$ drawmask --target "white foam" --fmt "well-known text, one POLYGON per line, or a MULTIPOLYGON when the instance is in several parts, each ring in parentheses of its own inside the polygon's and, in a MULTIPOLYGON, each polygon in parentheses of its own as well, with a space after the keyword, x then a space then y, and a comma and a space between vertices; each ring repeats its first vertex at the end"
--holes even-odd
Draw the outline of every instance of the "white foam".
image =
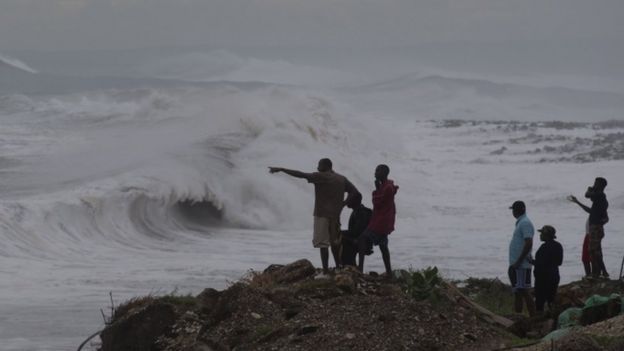
POLYGON ((270 60, 251 57, 243 57, 223 50, 208 52, 185 53, 162 59, 157 59, 145 65, 140 71, 145 75, 171 79, 179 79, 198 82, 230 81, 237 82, 265 82, 279 84, 318 86, 326 87, 333 86, 349 85, 362 81, 361 76, 327 67, 295 64, 283 59, 270 60))

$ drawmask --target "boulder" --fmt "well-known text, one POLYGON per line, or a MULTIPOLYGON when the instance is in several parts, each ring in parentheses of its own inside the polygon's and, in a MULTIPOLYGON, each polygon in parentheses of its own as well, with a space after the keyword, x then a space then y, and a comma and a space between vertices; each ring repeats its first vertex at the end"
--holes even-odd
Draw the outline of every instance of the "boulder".
POLYGON ((336 286, 341 289, 347 292, 354 292, 356 289, 356 283, 350 274, 340 273, 336 274, 335 278, 334 278, 336 286))
POLYGON ((102 342, 101 351, 118 351, 123 350, 144 351, 148 351, 152 350, 157 338, 165 333, 172 327, 175 322, 176 317, 174 308, 171 304, 159 302, 155 302, 147 305, 136 311, 131 311, 104 329, 100 336, 102 342))
POLYGON ((205 288, 197 297, 198 302, 199 300, 200 312, 203 314, 210 314, 217 304, 221 293, 215 289, 209 288, 205 288))
POLYGON ((302 259, 284 266, 270 265, 262 274, 269 274, 273 277, 275 282, 280 283, 290 283, 302 280, 314 275, 316 272, 316 270, 310 261, 306 259, 302 259))
POLYGON ((555 350, 562 351, 602 351, 603 349, 600 345, 589 336, 581 334, 571 334, 555 342, 555 350))

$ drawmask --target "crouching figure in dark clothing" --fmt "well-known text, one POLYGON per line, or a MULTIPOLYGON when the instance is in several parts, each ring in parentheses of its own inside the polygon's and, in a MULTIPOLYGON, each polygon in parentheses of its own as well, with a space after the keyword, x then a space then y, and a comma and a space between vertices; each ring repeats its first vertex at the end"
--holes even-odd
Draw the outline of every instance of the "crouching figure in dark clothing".
MULTIPOLYGON (((362 204, 362 196, 360 193, 356 193, 347 203, 347 207, 353 210, 349 218, 348 229, 342 231, 342 264, 345 265, 357 266, 356 261, 356 255, 359 251, 358 240, 360 236, 368 226, 373 211, 362 204)), ((369 244, 366 251, 366 255, 372 253, 372 243, 369 244)))
POLYGON ((551 308, 556 296, 557 291, 560 280, 559 267, 562 263, 563 259, 563 249, 561 244, 555 240, 556 236, 556 232, 555 228, 549 225, 545 225, 539 230, 540 234, 540 240, 544 242, 537 251, 534 259, 532 263, 534 266, 535 288, 535 303, 537 312, 543 312, 545 303, 551 308))

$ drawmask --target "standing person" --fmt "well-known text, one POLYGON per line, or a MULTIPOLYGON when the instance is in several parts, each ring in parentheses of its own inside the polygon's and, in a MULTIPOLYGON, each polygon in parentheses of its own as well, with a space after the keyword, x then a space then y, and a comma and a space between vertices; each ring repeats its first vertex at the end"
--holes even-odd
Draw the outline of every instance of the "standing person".
POLYGON ((328 248, 331 247, 332 254, 337 268, 340 267, 341 260, 340 256, 341 250, 340 214, 345 204, 344 193, 348 193, 347 203, 358 191, 354 185, 345 177, 333 171, 331 159, 323 158, 318 163, 317 172, 309 173, 277 167, 269 167, 270 173, 275 173, 282 172, 294 177, 306 179, 310 183, 314 184, 315 188, 314 222, 313 239, 313 246, 320 249, 320 253, 324 276, 329 273, 328 266, 328 261, 329 257, 328 248))
MULTIPOLYGON (((359 250, 358 242, 360 235, 364 232, 368 225, 373 211, 362 204, 362 196, 360 193, 356 193, 347 204, 347 207, 352 209, 348 224, 348 229, 342 232, 343 243, 342 250, 342 264, 345 265, 357 266, 356 261, 356 255, 359 250)), ((370 246, 367 250, 367 253, 372 251, 372 242, 370 246)))
POLYGON ((574 196, 569 196, 569 200, 578 205, 589 214, 588 222, 589 244, 589 254, 591 261, 591 274, 593 278, 598 278, 601 274, 605 278, 609 278, 603 258, 601 242, 604 237, 604 225, 609 221, 607 209, 608 209, 608 202, 604 190, 607 185, 607 179, 598 176, 595 180, 594 185, 588 188, 584 196, 590 199, 592 203, 591 208, 583 204, 574 196))
POLYGON ((534 228, 532 223, 526 215, 526 207, 524 201, 515 201, 510 208, 512 210, 513 216, 517 219, 509 247, 509 264, 508 273, 515 299, 514 305, 516 313, 521 313, 523 309, 523 301, 526 303, 528 312, 531 317, 535 314, 535 304, 529 294, 529 290, 531 287, 531 265, 529 261, 531 254, 533 244, 534 228))
POLYGON ((536 311, 543 312, 545 302, 551 308, 555 298, 560 280, 559 267, 562 263, 563 259, 563 249, 560 243, 556 241, 556 229, 550 225, 546 225, 537 231, 540 232, 540 240, 544 242, 537 251, 535 255, 535 259, 531 262, 534 266, 535 288, 535 299, 536 311))
POLYGON ((364 259, 369 242, 379 246, 384 264, 388 279, 392 277, 390 255, 388 247, 388 236, 394 229, 396 210, 394 199, 399 187, 394 184, 393 180, 388 179, 390 168, 384 164, 379 164, 375 170, 375 189, 372 194, 373 210, 372 217, 367 228, 361 236, 359 242, 359 270, 363 272, 364 259))
POLYGON ((583 242, 581 259, 582 261, 585 273, 585 277, 587 278, 591 277, 592 271, 591 257, 589 251, 590 236, 589 231, 589 223, 590 222, 586 221, 585 230, 585 234, 583 242))

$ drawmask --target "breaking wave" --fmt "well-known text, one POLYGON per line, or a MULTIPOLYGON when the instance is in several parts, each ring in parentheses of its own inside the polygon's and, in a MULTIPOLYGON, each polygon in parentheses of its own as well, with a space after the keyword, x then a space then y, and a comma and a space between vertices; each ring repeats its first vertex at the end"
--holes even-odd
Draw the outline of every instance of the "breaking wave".
POLYGON ((373 154, 377 144, 368 142, 364 130, 348 111, 322 95, 274 86, 238 86, 232 82, 208 87, 142 88, 53 96, 10 95, 0 98, 0 117, 5 128, 0 132, 1 148, 7 160, 1 170, 0 187, 4 190, 0 204, 2 233, 0 255, 31 255, 42 257, 84 252, 87 240, 111 248, 139 248, 143 246, 162 246, 164 242, 207 235, 222 227, 255 228, 300 228, 306 226, 312 204, 306 184, 267 174, 267 166, 280 165, 311 169, 321 155, 333 158, 346 169, 365 167, 352 158, 354 152, 373 154))

